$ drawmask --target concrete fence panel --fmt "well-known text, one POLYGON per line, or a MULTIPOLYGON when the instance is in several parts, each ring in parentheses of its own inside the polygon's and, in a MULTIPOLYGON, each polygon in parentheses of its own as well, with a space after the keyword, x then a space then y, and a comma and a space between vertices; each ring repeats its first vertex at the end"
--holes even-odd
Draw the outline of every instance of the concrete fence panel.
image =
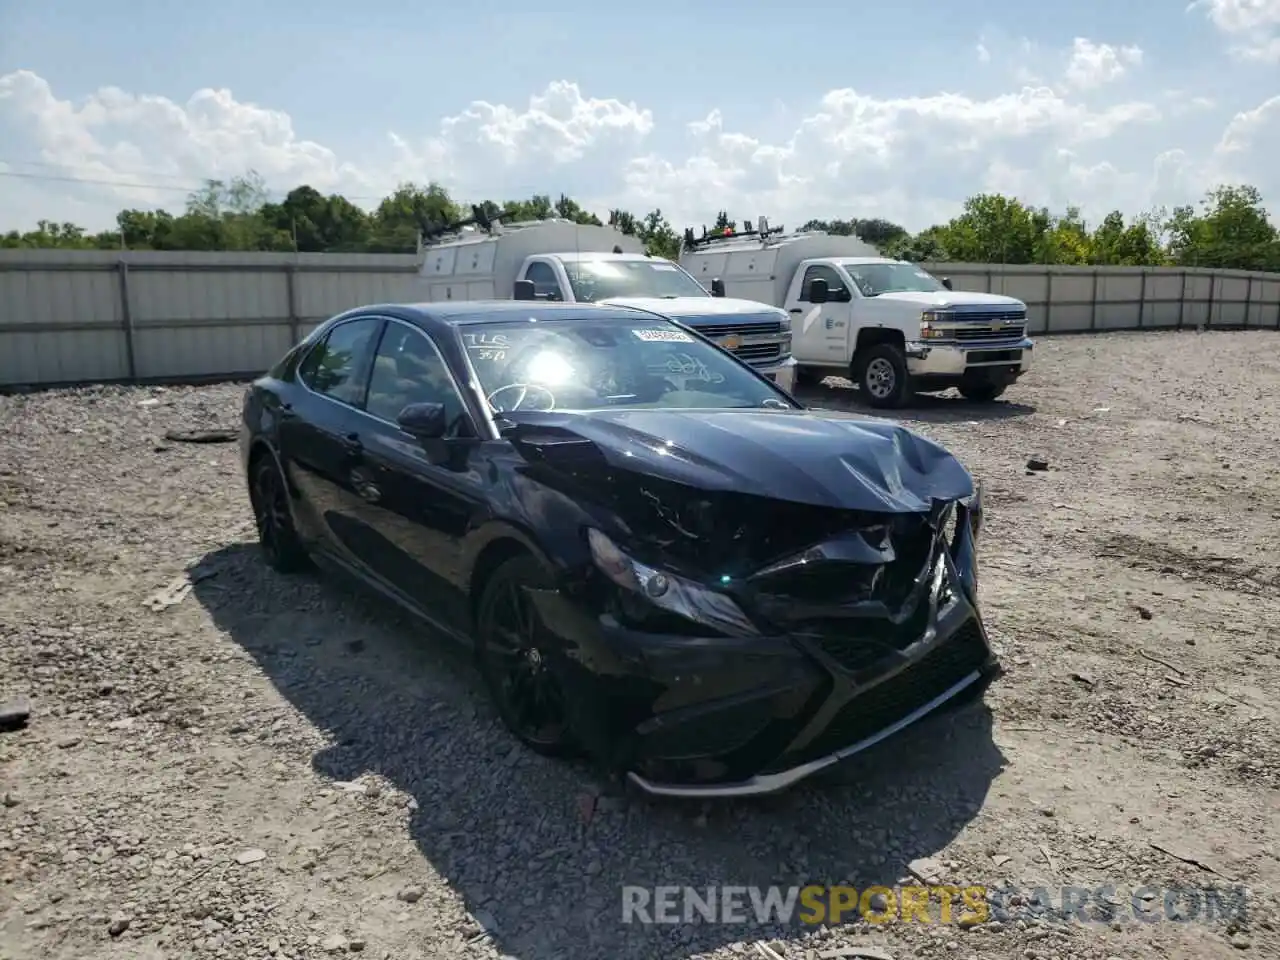
MULTIPOLYGON (((257 375, 328 316, 364 304, 414 301, 421 297, 416 256, 387 254, 262 254, 223 252, 155 252, 0 250, 0 387, 96 382, 197 379, 257 375)), ((1153 329, 1280 328, 1280 275, 1228 270, 939 263, 924 265, 936 275, 950 277, 956 290, 1009 295, 1027 303, 1029 329, 1033 335, 1153 329)))

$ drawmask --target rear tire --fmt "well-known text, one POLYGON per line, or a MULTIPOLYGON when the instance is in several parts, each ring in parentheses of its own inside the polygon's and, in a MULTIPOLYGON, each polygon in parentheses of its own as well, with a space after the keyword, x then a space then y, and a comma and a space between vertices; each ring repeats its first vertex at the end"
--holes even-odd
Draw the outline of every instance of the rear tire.
POLYGON ((958 390, 965 399, 974 402, 983 403, 993 401, 1003 395, 1008 388, 1008 384, 985 382, 959 386, 958 390))
POLYGON ((284 479, 274 459, 267 453, 256 458, 250 472, 250 496, 261 549, 269 567, 280 574, 293 574, 309 569, 311 565, 308 554, 296 530, 284 479))
POLYGON ((550 658, 556 654, 545 645, 547 630, 531 599, 524 593, 524 587, 543 587, 548 579, 540 564, 530 556, 517 556, 503 563, 486 582, 478 604, 475 635, 477 665, 503 724, 520 742, 538 754, 556 758, 574 756, 581 752, 572 731, 566 694, 550 658))
POLYGON ((904 355, 900 347, 890 343, 882 343, 869 348, 862 353, 856 362, 855 380, 866 402, 872 407, 882 409, 894 409, 904 407, 914 394, 904 355))

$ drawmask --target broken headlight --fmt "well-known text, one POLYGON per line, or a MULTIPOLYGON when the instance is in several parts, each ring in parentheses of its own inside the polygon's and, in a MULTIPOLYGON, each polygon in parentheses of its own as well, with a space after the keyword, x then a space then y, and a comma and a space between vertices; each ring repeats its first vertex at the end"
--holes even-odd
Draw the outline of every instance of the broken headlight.
POLYGON ((758 632, 732 598, 679 575, 658 570, 634 560, 601 531, 590 527, 588 531, 588 540, 593 560, 602 573, 623 590, 643 599, 657 608, 732 635, 754 634, 758 632))

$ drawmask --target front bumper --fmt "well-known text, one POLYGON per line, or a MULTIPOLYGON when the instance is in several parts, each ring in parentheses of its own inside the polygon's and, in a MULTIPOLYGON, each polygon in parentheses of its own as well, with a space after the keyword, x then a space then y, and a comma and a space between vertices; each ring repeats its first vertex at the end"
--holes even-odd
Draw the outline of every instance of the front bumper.
POLYGON ((870 656, 856 634, 820 640, 808 635, 737 638, 657 635, 626 629, 606 617, 592 618, 556 591, 535 593, 545 624, 554 624, 570 653, 566 676, 573 685, 568 699, 579 706, 574 728, 589 733, 585 747, 600 760, 650 794, 689 797, 729 797, 774 793, 880 742, 963 695, 979 693, 999 670, 967 580, 948 556, 944 592, 930 600, 921 631, 893 649, 870 656))
POLYGON ((997 372, 1015 379, 1029 370, 1033 361, 1034 341, 1028 337, 1017 341, 973 341, 961 343, 955 342, 908 341, 906 348, 908 370, 914 376, 923 378, 938 377, 958 378, 997 372))
POLYGON ((787 392, 793 392, 795 384, 797 364, 793 357, 789 357, 779 362, 768 366, 760 365, 752 365, 758 372, 767 377, 787 392))

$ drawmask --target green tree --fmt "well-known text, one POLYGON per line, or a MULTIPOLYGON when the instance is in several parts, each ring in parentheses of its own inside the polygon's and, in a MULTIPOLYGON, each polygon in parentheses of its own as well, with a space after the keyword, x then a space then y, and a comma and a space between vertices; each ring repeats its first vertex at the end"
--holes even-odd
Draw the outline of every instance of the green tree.
MULTIPOLYGON (((948 261, 1120 265, 1173 264, 1280 271, 1280 238, 1255 187, 1225 184, 1211 190, 1199 204, 1148 212, 1128 220, 1116 210, 1091 227, 1074 206, 1057 215, 999 194, 981 194, 967 199, 960 216, 912 235, 900 225, 881 218, 813 219, 802 227, 844 236, 857 235, 888 255, 916 262, 948 261)), ((114 229, 91 234, 76 224, 41 220, 33 230, 0 234, 0 247, 69 249, 260 250, 414 252, 422 229, 470 216, 439 183, 402 183, 369 214, 340 194, 325 195, 308 185, 297 186, 277 203, 257 172, 225 181, 211 179, 187 198, 184 211, 121 209, 114 229)), ((568 195, 541 194, 501 205, 488 199, 478 205, 491 217, 505 210, 508 218, 520 220, 557 217, 585 224, 600 224, 600 219, 568 195)), ((652 255, 677 257, 680 237, 659 209, 640 217, 628 210, 609 210, 608 222, 626 234, 636 236, 652 255)), ((737 228, 726 209, 718 210, 712 229, 737 228)))
POLYGON ((600 220, 596 215, 585 210, 575 201, 562 193, 555 205, 556 216, 580 224, 598 226, 602 225, 600 220))
POLYGON ((370 216, 341 195, 325 196, 310 186, 305 185, 292 189, 281 204, 265 203, 258 212, 268 228, 289 236, 291 244, 300 252, 347 252, 367 249, 371 239, 372 229, 370 216))
POLYGON ((680 238, 674 229, 662 214, 660 209, 655 209, 646 215, 638 226, 636 233, 644 244, 646 252, 654 256, 675 259, 679 257, 680 238))
POLYGON ((1147 219, 1140 217, 1127 225, 1120 211, 1113 211, 1105 217, 1090 238, 1091 254, 1088 262, 1098 265, 1131 265, 1142 266, 1159 265, 1164 259, 1158 238, 1147 219))
POLYGON ((966 262, 1022 264, 1047 261, 1049 250, 1044 238, 1050 225, 1047 213, 1026 207, 1020 201, 997 194, 980 194, 966 201, 961 215, 944 226, 944 245, 954 260, 966 262))
POLYGON ((368 247, 369 252, 415 252, 422 229, 429 226, 452 222, 459 218, 459 211, 445 188, 434 182, 422 186, 407 182, 399 185, 391 195, 383 199, 374 212, 371 221, 371 235, 368 247))
POLYGON ((632 213, 618 209, 614 209, 609 212, 609 224, 616 227, 622 233, 629 236, 637 235, 640 226, 632 213))
POLYGON ((1277 244, 1277 231, 1267 215, 1261 195, 1253 186, 1220 186, 1208 192, 1202 202, 1199 216, 1190 205, 1175 208, 1168 224, 1170 256, 1178 265, 1263 270, 1280 270, 1280 249, 1277 244))

